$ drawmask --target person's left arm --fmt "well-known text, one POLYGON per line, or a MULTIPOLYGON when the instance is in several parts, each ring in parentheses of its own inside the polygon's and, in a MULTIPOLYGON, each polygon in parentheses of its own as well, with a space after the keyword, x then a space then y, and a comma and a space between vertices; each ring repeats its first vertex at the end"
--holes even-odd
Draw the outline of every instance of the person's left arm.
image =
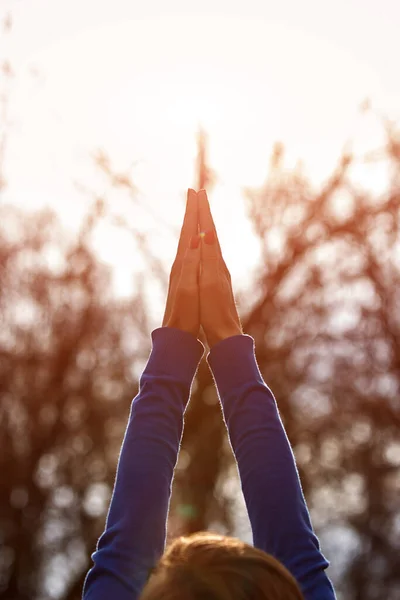
POLYGON ((140 380, 139 392, 133 401, 119 460, 114 490, 104 532, 99 540, 96 552, 92 556, 94 563, 85 580, 83 595, 84 600, 136 600, 144 587, 150 571, 162 554, 165 546, 166 526, 174 468, 176 464, 183 428, 183 416, 190 394, 192 382, 204 351, 203 345, 190 333, 176 328, 163 327, 152 331, 152 352, 140 380))

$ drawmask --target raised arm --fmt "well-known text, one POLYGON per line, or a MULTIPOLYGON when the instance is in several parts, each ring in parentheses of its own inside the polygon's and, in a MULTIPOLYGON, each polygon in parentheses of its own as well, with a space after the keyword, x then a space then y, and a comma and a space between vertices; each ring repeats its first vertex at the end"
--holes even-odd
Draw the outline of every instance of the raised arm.
POLYGON ((252 528, 254 545, 278 558, 298 581, 306 600, 331 600, 335 597, 332 586, 325 573, 328 563, 320 551, 318 540, 313 531, 298 475, 292 450, 281 421, 273 394, 264 382, 257 365, 254 353, 254 340, 249 335, 226 338, 213 347, 207 359, 216 382, 232 447, 237 461, 244 496, 252 528))
POLYGON ((173 473, 176 464, 183 427, 183 415, 190 393, 190 388, 204 348, 191 334, 175 329, 164 327, 152 332, 153 347, 149 360, 140 380, 140 391, 133 401, 119 460, 114 490, 104 532, 99 540, 96 552, 92 556, 94 565, 87 575, 84 587, 84 600, 135 600, 139 595, 150 571, 164 551, 167 519, 173 473))
POLYGON ((313 532, 292 451, 281 421, 273 395, 263 380, 256 362, 253 338, 243 334, 234 299, 229 272, 223 260, 206 193, 198 192, 200 227, 207 232, 202 250, 202 270, 200 280, 200 319, 211 349, 207 359, 215 380, 222 405, 231 443, 238 465, 244 495, 252 528, 254 545, 279 559, 298 581, 306 600, 333 600, 335 596, 332 586, 324 571, 329 564, 320 552, 318 540, 313 532))
POLYGON ((176 258, 172 267, 166 309, 162 327, 152 332, 153 347, 149 360, 141 377, 139 393, 133 401, 119 460, 114 489, 105 529, 92 556, 94 563, 85 580, 83 595, 84 600, 137 600, 150 572, 164 551, 167 519, 173 474, 177 459, 183 426, 183 414, 189 398, 192 381, 204 351, 203 345, 196 339, 199 328, 198 272, 200 261, 200 248, 190 248, 191 237, 197 233, 197 198, 195 192, 189 190, 186 211, 176 258))

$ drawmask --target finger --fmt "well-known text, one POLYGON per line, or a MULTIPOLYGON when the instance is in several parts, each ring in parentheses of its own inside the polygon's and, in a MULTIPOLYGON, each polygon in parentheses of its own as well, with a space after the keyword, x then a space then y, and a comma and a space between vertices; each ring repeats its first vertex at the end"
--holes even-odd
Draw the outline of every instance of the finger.
POLYGON ((200 235, 202 239, 201 250, 202 269, 201 280, 203 285, 210 284, 217 281, 223 272, 228 281, 232 301, 234 302, 230 271, 227 267, 222 255, 222 252, 212 215, 206 191, 201 189, 197 194, 198 198, 198 210, 200 230, 200 235))
POLYGON ((187 248, 189 247, 190 239, 197 234, 198 228, 198 203, 197 194, 194 190, 189 188, 187 194, 186 209, 177 250, 177 257, 183 257, 187 248))
MULTIPOLYGON (((217 258, 221 261, 223 270, 230 284, 231 282, 231 276, 222 255, 222 252, 212 215, 206 191, 201 189, 198 193, 198 210, 200 230, 200 234, 203 240, 202 256, 202 260, 209 260, 213 261, 217 258), (214 239, 212 239, 211 231, 214 235, 214 239)), ((212 268, 211 264, 209 268, 212 268)))
POLYGON ((216 263, 221 261, 220 251, 216 242, 216 237, 214 231, 209 231, 205 233, 200 233, 199 236, 202 240, 201 245, 201 258, 203 264, 207 262, 216 263))
POLYGON ((214 221, 212 215, 207 195, 206 190, 200 190, 197 195, 198 195, 198 217, 199 221, 200 231, 203 235, 209 231, 214 231, 216 242, 217 249, 221 259, 223 262, 224 268, 229 276, 229 272, 222 257, 222 252, 217 233, 214 221))
POLYGON ((206 190, 202 189, 197 193, 198 201, 198 220, 201 232, 216 230, 211 211, 206 190))
POLYGON ((182 265, 181 274, 179 285, 180 288, 194 293, 198 287, 199 274, 201 257, 200 239, 198 235, 192 237, 189 248, 186 249, 182 265))
POLYGON ((198 219, 200 230, 200 234, 203 239, 203 244, 204 250, 203 257, 216 256, 220 253, 220 248, 215 227, 206 191, 203 189, 198 192, 198 219))

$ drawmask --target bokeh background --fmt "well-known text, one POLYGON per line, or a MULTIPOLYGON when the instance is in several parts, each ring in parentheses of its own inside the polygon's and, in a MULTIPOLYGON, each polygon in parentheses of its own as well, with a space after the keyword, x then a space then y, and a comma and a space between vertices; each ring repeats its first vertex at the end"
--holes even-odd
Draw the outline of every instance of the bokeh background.
MULTIPOLYGON (((0 2, 0 600, 79 600, 92 553, 104 524, 129 408, 151 348, 150 332, 162 323, 169 276, 181 224, 187 187, 207 188, 224 255, 231 274, 244 331, 254 337, 259 368, 276 397, 296 457, 305 494, 339 600, 394 600, 400 598, 400 130, 400 82, 398 73, 400 6, 390 0, 323 3, 314 0, 269 2, 180 2, 104 0, 16 0, 0 2)), ((252 540, 237 473, 210 372, 203 359, 194 384, 171 500, 168 536, 208 529, 252 540)))

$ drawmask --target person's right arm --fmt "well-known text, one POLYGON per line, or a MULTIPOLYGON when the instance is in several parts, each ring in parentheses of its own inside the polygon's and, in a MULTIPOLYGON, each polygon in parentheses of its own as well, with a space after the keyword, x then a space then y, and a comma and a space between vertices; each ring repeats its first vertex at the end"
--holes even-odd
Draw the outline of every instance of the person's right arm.
POLYGON ((318 540, 313 531, 298 474, 293 453, 280 418, 274 396, 263 380, 256 361, 253 338, 247 335, 235 335, 220 341, 212 347, 207 359, 215 380, 222 406, 231 444, 237 461, 243 492, 252 528, 254 545, 279 559, 298 581, 306 600, 333 600, 335 596, 333 587, 325 572, 329 564, 320 551, 318 540))

